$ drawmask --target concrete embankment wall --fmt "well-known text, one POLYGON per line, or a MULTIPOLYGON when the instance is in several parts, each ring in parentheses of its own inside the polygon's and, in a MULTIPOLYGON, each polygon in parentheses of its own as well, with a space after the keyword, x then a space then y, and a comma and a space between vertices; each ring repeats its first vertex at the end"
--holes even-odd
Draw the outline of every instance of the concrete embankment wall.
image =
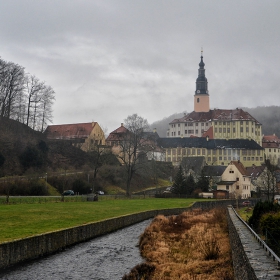
POLYGON ((48 233, 9 242, 1 243, 0 246, 0 269, 3 269, 21 262, 33 259, 60 251, 67 247, 93 238, 102 235, 112 232, 117 230, 154 217, 160 214, 167 215, 176 215, 181 213, 187 209, 184 208, 178 208, 174 209, 168 209, 148 211, 106 220, 63 230, 48 233))
POLYGON ((39 257, 57 252, 75 244, 89 240, 98 236, 106 234, 117 230, 154 217, 160 214, 167 216, 170 215, 177 215, 183 212, 198 208, 206 209, 218 207, 225 207, 235 202, 228 200, 224 201, 214 201, 196 202, 191 208, 181 208, 169 209, 155 210, 143 212, 102 221, 63 230, 48 233, 9 242, 1 243, 0 246, 0 269, 4 269, 10 266, 29 260, 35 259, 39 257))

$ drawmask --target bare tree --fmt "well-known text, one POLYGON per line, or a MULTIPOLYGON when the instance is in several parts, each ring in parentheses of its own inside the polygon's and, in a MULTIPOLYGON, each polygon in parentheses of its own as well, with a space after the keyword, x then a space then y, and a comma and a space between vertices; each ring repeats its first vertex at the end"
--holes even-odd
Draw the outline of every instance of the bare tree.
POLYGON ((47 121, 51 121, 52 117, 52 107, 54 100, 54 92, 51 87, 46 85, 33 75, 25 74, 24 69, 22 66, 15 64, 11 62, 7 62, 0 58, 0 116, 10 118, 26 124, 30 126, 34 129, 43 131, 47 121))
POLYGON ((125 124, 126 132, 119 135, 119 146, 120 150, 118 156, 121 162, 125 166, 126 174, 126 195, 129 196, 131 195, 131 181, 136 171, 140 168, 144 166, 145 161, 143 160, 147 155, 151 151, 154 149, 153 140, 148 132, 149 130, 149 126, 147 120, 141 117, 136 114, 134 114, 125 118, 125 124))
POLYGON ((10 62, 8 63, 0 59, 0 114, 2 117, 13 118, 16 114, 16 102, 18 95, 22 93, 24 86, 24 68, 16 64, 10 62))
POLYGON ((42 94, 40 110, 41 131, 42 132, 43 132, 47 125, 47 121, 52 122, 52 106, 54 102, 55 98, 55 93, 51 86, 48 86, 44 87, 42 94))
POLYGON ((259 178, 255 183, 257 186, 261 193, 265 194, 267 198, 267 200, 271 200, 273 201, 275 193, 276 193, 277 189, 277 185, 276 174, 277 166, 271 164, 269 160, 266 160, 265 163, 265 168, 261 174, 260 174, 259 178))
POLYGON ((44 82, 40 82, 38 78, 37 78, 33 75, 27 75, 25 81, 26 86, 27 102, 27 108, 26 125, 30 125, 31 117, 33 117, 33 129, 35 128, 35 124, 37 111, 37 107, 42 97, 42 93, 45 87, 45 86, 44 82))

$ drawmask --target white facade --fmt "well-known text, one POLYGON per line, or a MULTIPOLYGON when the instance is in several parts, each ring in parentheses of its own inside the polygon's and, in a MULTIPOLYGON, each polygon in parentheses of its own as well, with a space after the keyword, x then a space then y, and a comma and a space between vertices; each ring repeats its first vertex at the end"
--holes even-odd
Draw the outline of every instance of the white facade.
POLYGON ((251 197, 251 189, 252 187, 251 182, 251 178, 248 174, 247 176, 246 170, 241 162, 231 162, 225 170, 223 174, 222 175, 222 179, 221 183, 217 185, 217 190, 224 190, 229 192, 229 196, 232 198, 240 198, 245 199, 251 197))

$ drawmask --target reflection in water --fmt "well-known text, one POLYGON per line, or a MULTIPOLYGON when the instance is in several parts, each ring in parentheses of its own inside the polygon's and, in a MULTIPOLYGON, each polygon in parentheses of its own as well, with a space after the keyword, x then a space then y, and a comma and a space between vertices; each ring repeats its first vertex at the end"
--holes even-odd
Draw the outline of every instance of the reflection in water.
POLYGON ((129 227, 128 227, 107 235, 96 238, 90 241, 72 247, 60 253, 19 266, 12 268, 4 274, 0 274, 0 279, 30 280, 49 279, 55 280, 58 279, 76 279, 115 280, 121 279, 123 275, 127 273, 136 265, 143 261, 137 246, 140 234, 144 231, 146 227, 152 220, 148 220, 129 227))

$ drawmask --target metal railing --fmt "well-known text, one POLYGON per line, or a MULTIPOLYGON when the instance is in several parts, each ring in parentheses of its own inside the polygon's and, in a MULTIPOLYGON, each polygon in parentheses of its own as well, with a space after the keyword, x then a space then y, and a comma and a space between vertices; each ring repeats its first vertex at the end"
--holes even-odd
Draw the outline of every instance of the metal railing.
POLYGON ((246 227, 251 233, 261 246, 267 251, 269 256, 273 256, 272 257, 275 262, 276 260, 279 268, 280 266, 280 259, 272 249, 266 244, 252 228, 241 218, 232 206, 231 207, 237 217, 246 227))

